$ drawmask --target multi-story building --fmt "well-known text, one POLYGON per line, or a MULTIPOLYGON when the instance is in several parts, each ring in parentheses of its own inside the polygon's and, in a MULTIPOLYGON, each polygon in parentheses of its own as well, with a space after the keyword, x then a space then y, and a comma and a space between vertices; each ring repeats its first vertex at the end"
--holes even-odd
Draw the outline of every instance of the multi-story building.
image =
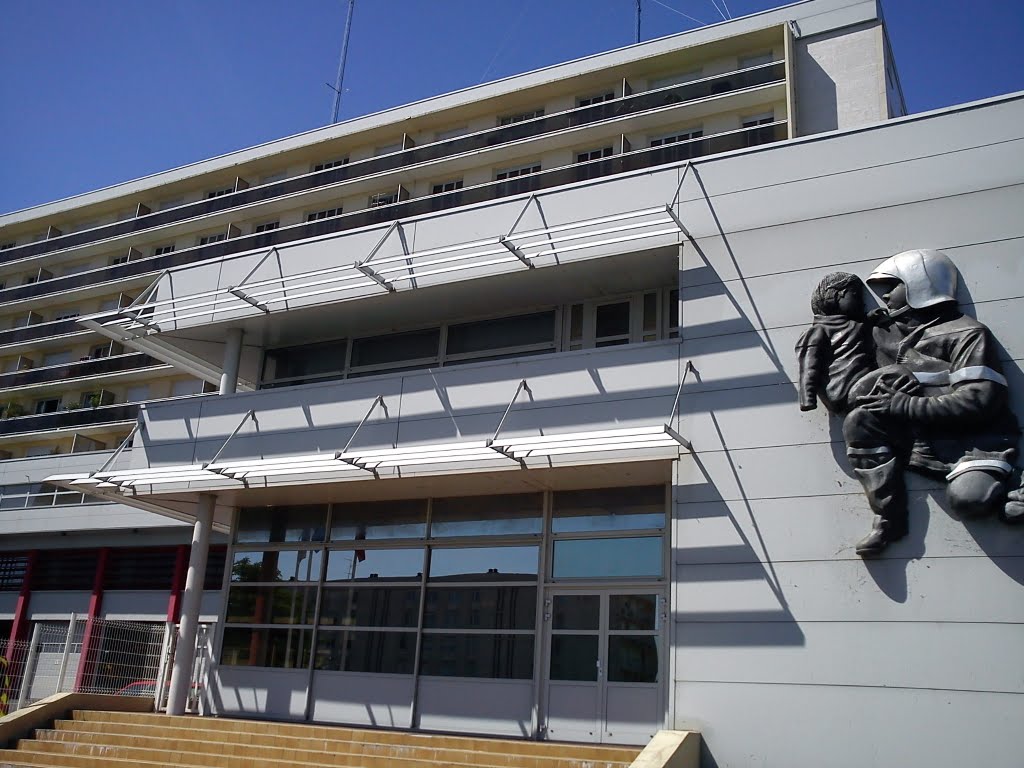
POLYGON ((998 759, 1007 754, 1020 688, 972 666, 961 674, 945 661, 962 642, 997 654, 1014 646, 1019 600, 1011 528, 986 528, 973 545, 928 495, 942 486, 912 487, 915 522, 931 508, 932 529, 866 567, 846 539, 870 518, 856 482, 835 467, 836 423, 797 411, 792 346, 808 319, 805 296, 836 265, 865 276, 882 258, 910 247, 944 247, 960 264, 979 314, 998 335, 1020 313, 998 271, 1012 268, 1020 217, 1001 217, 1020 195, 1020 97, 907 119, 879 9, 873 0, 808 1, 419 102, 0 218, 2 396, 4 617, 11 641, 69 614, 183 622, 169 708, 187 691, 196 623, 216 621, 205 705, 214 713, 637 744, 663 726, 701 730, 718 765, 740 765, 753 753, 786 765, 821 764, 809 734, 827 732, 835 764, 869 764, 909 733, 936 764, 953 764, 966 748, 922 736, 940 727, 979 729, 998 759), (950 586, 990 596, 979 605, 950 586))

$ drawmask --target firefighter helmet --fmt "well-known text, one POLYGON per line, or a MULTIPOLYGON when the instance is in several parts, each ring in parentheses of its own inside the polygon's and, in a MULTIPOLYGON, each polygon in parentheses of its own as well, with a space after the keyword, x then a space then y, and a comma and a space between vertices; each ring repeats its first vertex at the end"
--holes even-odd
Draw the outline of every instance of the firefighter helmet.
POLYGON ((956 301, 957 271, 951 260, 942 251, 927 249, 905 251, 891 257, 875 268, 867 279, 869 283, 873 281, 896 280, 906 285, 907 303, 912 308, 919 309, 943 303, 956 301))

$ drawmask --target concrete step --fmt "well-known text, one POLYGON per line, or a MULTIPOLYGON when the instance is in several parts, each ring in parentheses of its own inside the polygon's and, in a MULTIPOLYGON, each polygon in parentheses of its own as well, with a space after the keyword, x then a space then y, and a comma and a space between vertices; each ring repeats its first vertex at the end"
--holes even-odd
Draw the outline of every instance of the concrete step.
POLYGON ((105 754, 117 754, 122 750, 133 750, 130 755, 142 754, 141 750, 157 755, 167 752, 185 757, 170 760, 178 764, 191 762, 197 754, 204 763, 214 761, 225 768, 230 768, 239 763, 247 765, 254 761, 288 761, 343 768, 435 768, 441 764, 458 768, 521 768, 626 768, 629 763, 561 758, 553 756, 528 757, 490 753, 393 745, 351 744, 324 742, 320 740, 290 744, 243 744, 222 742, 214 738, 206 740, 167 736, 142 736, 108 732, 102 733, 67 730, 48 730, 37 732, 35 743, 58 743, 66 746, 65 751, 94 753, 98 749, 106 750, 105 754), (364 751, 338 751, 338 747, 352 748, 352 745, 364 751))
MULTIPOLYGON (((488 753, 508 758, 512 756, 566 760, 581 760, 591 764, 601 763, 629 765, 641 749, 634 747, 610 747, 490 738, 424 734, 399 731, 385 731, 339 726, 327 726, 186 716, 178 717, 148 713, 123 713, 92 711, 75 712, 73 721, 58 721, 54 729, 103 732, 104 728, 123 734, 142 736, 207 740, 216 739, 225 743, 300 748, 303 743, 319 742, 315 749, 326 748, 367 755, 396 754, 389 751, 392 747, 407 749, 451 750, 457 753, 488 753)), ((506 759, 495 764, 514 765, 506 759)), ((545 759, 540 765, 555 768, 545 759)))

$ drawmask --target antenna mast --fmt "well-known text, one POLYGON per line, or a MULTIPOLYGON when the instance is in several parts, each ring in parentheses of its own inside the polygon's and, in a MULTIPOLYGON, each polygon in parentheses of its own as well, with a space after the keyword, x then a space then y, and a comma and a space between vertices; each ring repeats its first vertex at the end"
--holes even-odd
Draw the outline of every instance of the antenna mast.
POLYGON ((638 43, 640 42, 641 16, 641 0, 636 0, 636 23, 635 42, 638 43))
POLYGON ((335 94, 332 112, 332 124, 338 122, 342 93, 342 88, 345 68, 355 0, 348 0, 348 6, 343 36, 343 39, 336 81, 334 88, 335 94))

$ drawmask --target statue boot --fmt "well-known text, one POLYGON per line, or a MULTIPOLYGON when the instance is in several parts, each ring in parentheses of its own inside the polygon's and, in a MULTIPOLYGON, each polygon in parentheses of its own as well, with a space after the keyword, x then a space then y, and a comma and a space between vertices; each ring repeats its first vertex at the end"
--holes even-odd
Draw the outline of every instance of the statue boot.
POLYGON ((908 532, 908 517, 905 488, 902 468, 894 457, 880 466, 866 469, 856 468, 854 470, 861 482, 870 505, 875 514, 871 531, 855 545, 855 552, 862 557, 871 557, 880 554, 890 543, 906 536, 908 532))

